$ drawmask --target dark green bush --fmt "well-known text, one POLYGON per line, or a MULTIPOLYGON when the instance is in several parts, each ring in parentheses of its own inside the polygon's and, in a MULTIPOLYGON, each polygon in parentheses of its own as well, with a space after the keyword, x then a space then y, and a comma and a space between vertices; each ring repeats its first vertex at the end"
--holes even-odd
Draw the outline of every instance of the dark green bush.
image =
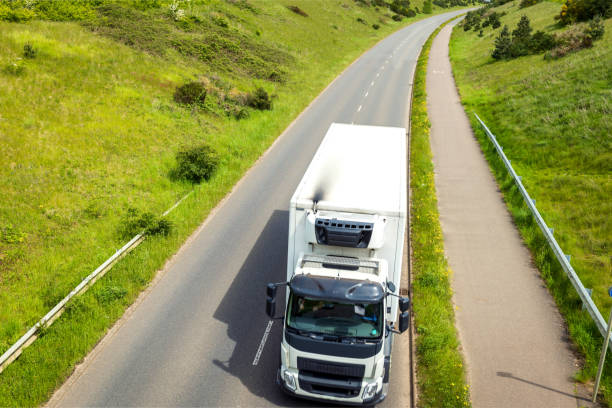
POLYGON ((526 16, 522 16, 516 28, 512 33, 511 39, 506 25, 495 41, 495 47, 492 53, 493 59, 508 59, 530 54, 534 54, 553 49, 558 44, 555 36, 538 30, 535 34, 531 35, 532 30, 529 20, 526 16))
POLYGON ((390 10, 397 14, 407 17, 411 17, 415 15, 416 13, 408 7, 410 6, 410 0, 393 0, 393 1, 389 6, 390 10))
POLYGON ((175 91, 174 96, 174 100, 178 103, 187 105, 200 104, 200 105, 204 103, 206 96, 206 89, 202 83, 193 81, 185 84, 179 87, 175 91))
POLYGON ((23 48, 23 54, 25 58, 30 59, 34 59, 37 55, 38 51, 31 45, 32 44, 26 43, 23 48))
POLYGON ((271 110, 272 106, 272 102, 270 97, 266 90, 260 87, 261 88, 256 89, 253 94, 248 94, 246 103, 249 106, 259 110, 271 110))
POLYGON ((367 25, 367 23, 363 18, 359 17, 356 20, 356 21, 365 25, 367 25))
POLYGON ((543 0, 521 0, 520 5, 519 3, 519 8, 524 8, 532 6, 542 1, 543 0))
POLYGON ((178 152, 176 156, 177 162, 177 166, 173 174, 175 178, 190 181, 194 183, 199 183, 203 180, 209 180, 218 165, 219 160, 214 149, 204 142, 200 145, 183 149, 178 152))
POLYGON ((537 31, 531 38, 529 44, 529 48, 532 53, 537 53, 550 50, 555 47, 556 43, 555 38, 553 35, 545 33, 541 31, 537 31))
POLYGON ((372 27, 376 30, 378 30, 380 27, 380 25, 375 23, 375 24, 372 25, 372 27))
POLYGON ((608 0, 567 0, 565 4, 562 6, 560 14, 555 18, 559 19, 562 24, 568 24, 576 22, 587 21, 599 16, 607 18, 612 16, 612 1, 608 0))
POLYGON ((161 217, 157 217, 153 214, 149 212, 142 212, 135 208, 129 207, 121 220, 119 228, 119 234, 122 239, 126 239, 131 238, 140 233, 144 233, 146 235, 161 235, 166 236, 171 232, 172 224, 169 220, 161 217))
POLYGON ((396 21, 402 21, 403 17, 402 16, 398 14, 394 14, 392 17, 393 20, 396 21))
POLYGON ((471 11, 467 13, 465 18, 463 21, 463 27, 464 31, 468 31, 477 25, 480 27, 481 17, 481 13, 480 15, 479 10, 474 10, 476 11, 471 11))
POLYGON ((589 22, 589 24, 584 31, 586 35, 590 37, 594 41, 598 40, 602 38, 605 32, 605 28, 604 27, 603 22, 600 16, 596 16, 594 19, 589 22))

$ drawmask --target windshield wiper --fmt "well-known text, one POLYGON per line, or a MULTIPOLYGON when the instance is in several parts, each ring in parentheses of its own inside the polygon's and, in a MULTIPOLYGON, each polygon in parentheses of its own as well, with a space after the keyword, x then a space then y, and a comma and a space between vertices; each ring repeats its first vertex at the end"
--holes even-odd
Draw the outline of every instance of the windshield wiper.
POLYGON ((331 334, 324 333, 299 329, 289 326, 286 327, 292 332, 302 336, 312 338, 317 340, 332 341, 336 342, 339 341, 339 336, 331 334))

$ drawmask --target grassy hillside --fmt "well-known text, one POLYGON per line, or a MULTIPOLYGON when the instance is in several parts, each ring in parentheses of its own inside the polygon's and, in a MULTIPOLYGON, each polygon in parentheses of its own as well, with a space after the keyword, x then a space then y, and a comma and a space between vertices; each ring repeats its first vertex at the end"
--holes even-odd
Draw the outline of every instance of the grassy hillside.
MULTIPOLYGON (((593 46, 556 59, 545 59, 542 53, 508 60, 495 61, 491 56, 494 42, 501 29, 484 28, 482 37, 472 30, 466 32, 460 27, 455 28, 451 42, 451 58, 455 77, 467 112, 477 112, 495 134, 537 205, 564 251, 571 255, 571 262, 586 287, 593 289, 593 299, 607 319, 612 303, 606 292, 612 281, 611 247, 612 181, 612 123, 611 119, 612 76, 612 20, 607 18, 604 22, 605 34, 601 40, 593 42, 593 46)), ((527 210, 490 149, 474 121, 473 126, 492 165, 517 223, 568 324, 571 335, 586 358, 585 370, 577 376, 586 381, 594 376, 602 340, 587 314, 581 310, 581 304, 532 221, 527 210)), ((502 27, 507 24, 512 31, 521 17, 526 14, 534 30, 558 35, 571 28, 559 26, 553 16, 560 14, 561 4, 554 2, 543 2, 521 10, 516 0, 495 10, 508 13, 501 18, 502 27)), ((608 402, 612 399, 612 360, 609 360, 603 391, 608 402)))
POLYGON ((0 4, 0 50, 0 181, 0 334, 1 354, 80 281, 128 240, 121 232, 129 207, 159 215, 193 187, 191 183, 170 178, 178 149, 206 142, 216 150, 220 165, 210 180, 202 184, 169 218, 174 227, 168 237, 152 237, 117 265, 96 287, 71 305, 66 316, 41 333, 42 337, 0 375, 0 406, 35 405, 44 401, 136 297, 160 267, 277 136, 337 74, 367 48, 396 29, 426 15, 396 21, 384 2, 355 1, 333 2, 324 0, 290 1, 213 0, 171 1, 143 0, 59 2, 42 0, 0 4), (201 106, 183 106, 172 100, 176 88, 189 81, 199 81, 208 89, 205 101, 201 106), (244 105, 245 97, 261 86, 272 96, 272 111, 262 111, 244 105))

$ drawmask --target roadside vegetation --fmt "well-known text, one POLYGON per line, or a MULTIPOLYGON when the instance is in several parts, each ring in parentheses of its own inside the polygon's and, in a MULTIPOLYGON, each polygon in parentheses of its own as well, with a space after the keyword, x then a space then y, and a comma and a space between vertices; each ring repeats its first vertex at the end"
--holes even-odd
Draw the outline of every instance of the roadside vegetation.
POLYGON ((444 255, 444 246, 437 204, 432 157, 429 138, 430 125, 427 114, 426 89, 426 73, 431 43, 440 30, 433 33, 425 44, 418 59, 415 75, 411 115, 410 160, 411 213, 410 230, 412 257, 412 300, 416 332, 417 376, 418 386, 418 407, 466 407, 471 406, 457 331, 455 325, 450 282, 451 271, 444 255))
MULTIPOLYGON (((167 260, 281 132, 335 76, 367 48, 396 29, 425 16, 421 0, 393 2, 416 12, 414 18, 393 12, 391 1, 373 0, 334 2, 323 0, 273 2, 248 0, 85 0, 74 2, 42 0, 0 2, 0 181, 0 355, 76 285, 136 233, 144 230, 150 236, 83 296, 79 296, 56 323, 40 332, 40 338, 0 375, 0 406, 42 404, 127 308, 167 260), (189 197, 167 217, 158 216, 191 190, 189 197)), ((444 10, 430 2, 427 8, 436 13, 444 10)))
MULTIPOLYGON (((579 46, 550 58, 543 54, 521 53, 510 58, 497 59, 492 55, 500 30, 467 30, 457 27, 452 35, 450 55, 456 82, 476 135, 495 174, 514 219, 567 324, 570 335, 584 359, 584 365, 576 375, 577 380, 590 384, 595 375, 603 340, 555 258, 496 154, 471 113, 476 111, 494 133, 532 197, 536 199, 537 206, 564 251, 571 256, 571 263, 586 287, 592 289, 592 297, 605 319, 609 316, 612 301, 607 294, 608 287, 612 285, 612 231, 610 215, 612 211, 612 130, 611 111, 612 90, 612 21, 609 8, 602 17, 595 14, 563 20, 563 12, 582 7, 581 0, 569 0, 564 6, 556 2, 544 1, 523 7, 517 0, 488 10, 483 14, 495 12, 500 15, 501 26, 515 27, 528 21, 533 30, 557 40, 572 37, 595 26, 597 32, 587 46, 579 46)), ((609 405, 612 401, 612 358, 608 358, 599 396, 609 405)), ((610 7, 610 2, 601 3, 610 7)))

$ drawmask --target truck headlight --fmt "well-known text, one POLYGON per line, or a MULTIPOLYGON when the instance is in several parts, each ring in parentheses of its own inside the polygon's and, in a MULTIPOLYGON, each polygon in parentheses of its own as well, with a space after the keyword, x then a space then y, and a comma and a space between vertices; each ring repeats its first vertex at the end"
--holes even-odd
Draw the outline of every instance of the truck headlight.
POLYGON ((375 381, 374 383, 370 383, 365 386, 363 393, 363 400, 367 400, 372 398, 375 396, 377 388, 377 384, 375 381))
POLYGON ((297 385, 295 375, 288 370, 284 370, 283 375, 285 386, 292 391, 296 391, 297 385))

